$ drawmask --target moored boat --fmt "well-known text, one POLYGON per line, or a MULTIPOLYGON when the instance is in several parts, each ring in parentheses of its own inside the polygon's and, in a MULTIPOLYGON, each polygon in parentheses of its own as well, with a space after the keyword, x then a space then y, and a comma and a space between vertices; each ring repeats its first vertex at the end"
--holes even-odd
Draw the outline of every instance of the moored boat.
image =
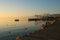
POLYGON ((15 19, 15 21, 19 21, 19 19, 15 19))

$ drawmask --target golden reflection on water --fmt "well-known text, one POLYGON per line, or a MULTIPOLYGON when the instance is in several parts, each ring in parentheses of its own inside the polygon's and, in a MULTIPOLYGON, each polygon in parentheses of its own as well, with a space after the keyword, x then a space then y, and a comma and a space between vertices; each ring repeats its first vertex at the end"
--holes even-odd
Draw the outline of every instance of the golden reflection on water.
POLYGON ((14 21, 15 20, 15 18, 2 18, 0 19, 0 30, 5 30, 5 29, 7 30, 7 29, 10 29, 11 28, 11 29, 14 29, 14 28, 19 28, 20 25, 20 29, 23 28, 22 26, 24 26, 25 27, 26 26, 27 27, 28 26, 28 21, 25 21, 23 19, 20 19, 20 21, 19 22, 16 22, 14 21), (25 25, 25 26, 24 26, 25 25), (27 26, 26 26, 27 25, 27 26))
MULTIPOLYGON (((7 31, 8 33, 11 33, 12 35, 17 35, 17 36, 19 35, 21 36, 21 35, 25 35, 30 33, 33 33, 35 30, 39 30, 43 22, 42 21, 25 21, 25 20, 24 21, 19 19, 20 21, 16 22, 14 21, 15 20, 15 18, 2 18, 0 19, 0 34, 2 34, 3 36, 8 34, 5 33, 7 31), (21 34, 19 34, 20 32, 21 34), (3 34, 2 34, 3 33, 3 34), (4 34, 4 35, 3 34, 4 34), (18 35, 17 34, 18 34, 18 35)), ((20 38, 19 37, 16 37, 16 40, 19 40, 20 38)))

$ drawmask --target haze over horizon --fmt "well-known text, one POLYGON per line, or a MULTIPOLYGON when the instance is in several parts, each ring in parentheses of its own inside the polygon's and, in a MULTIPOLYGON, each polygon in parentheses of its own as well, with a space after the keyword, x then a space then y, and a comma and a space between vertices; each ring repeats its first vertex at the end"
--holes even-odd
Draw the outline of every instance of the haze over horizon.
POLYGON ((52 13, 50 14, 53 14, 60 13, 60 0, 0 0, 0 18, 3 17, 18 17, 31 16, 37 14, 52 13))

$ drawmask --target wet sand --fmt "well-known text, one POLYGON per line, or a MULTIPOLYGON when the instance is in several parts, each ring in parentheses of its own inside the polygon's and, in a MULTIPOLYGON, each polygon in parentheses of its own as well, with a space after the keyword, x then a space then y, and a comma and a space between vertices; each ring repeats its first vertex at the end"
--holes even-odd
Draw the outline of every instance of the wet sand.
POLYGON ((53 24, 50 25, 50 24, 44 27, 43 29, 35 31, 34 33, 30 33, 29 35, 26 35, 22 37, 22 40, 60 40, 60 20, 56 20, 53 24))

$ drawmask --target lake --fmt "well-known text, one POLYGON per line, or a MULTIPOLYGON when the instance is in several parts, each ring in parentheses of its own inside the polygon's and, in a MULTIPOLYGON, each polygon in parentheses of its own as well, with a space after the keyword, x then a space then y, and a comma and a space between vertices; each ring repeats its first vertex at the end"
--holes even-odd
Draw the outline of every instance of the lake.
POLYGON ((25 35, 29 35, 29 33, 32 33, 36 31, 37 30, 41 30, 42 23, 43 24, 45 24, 45 21, 19 21, 17 22, 13 20, 15 19, 0 19, 0 40, 15 40, 16 36, 23 37, 25 35))

